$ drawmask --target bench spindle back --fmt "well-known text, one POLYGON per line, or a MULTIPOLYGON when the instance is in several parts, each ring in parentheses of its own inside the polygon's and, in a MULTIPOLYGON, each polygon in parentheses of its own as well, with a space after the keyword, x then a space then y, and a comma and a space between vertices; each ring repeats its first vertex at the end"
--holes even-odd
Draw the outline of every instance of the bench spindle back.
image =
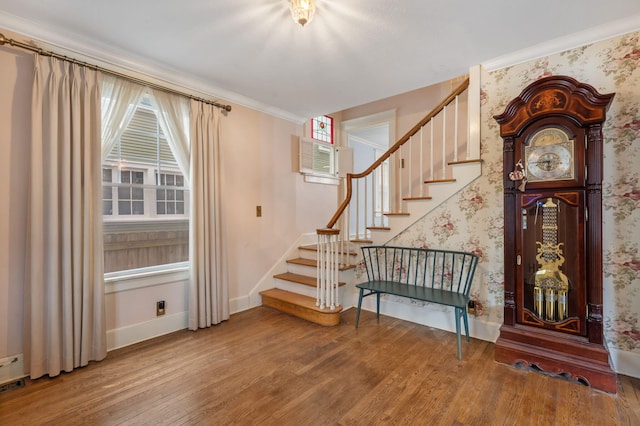
POLYGON ((478 261, 478 255, 465 252, 444 250, 388 246, 369 246, 362 247, 364 263, 367 273, 368 281, 390 281, 441 290, 445 290, 469 296, 472 281, 478 261))

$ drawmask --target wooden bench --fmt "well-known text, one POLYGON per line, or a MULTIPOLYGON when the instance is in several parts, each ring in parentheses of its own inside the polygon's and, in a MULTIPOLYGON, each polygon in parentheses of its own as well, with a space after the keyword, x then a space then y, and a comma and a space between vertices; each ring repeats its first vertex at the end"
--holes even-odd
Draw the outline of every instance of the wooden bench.
POLYGON ((454 307, 458 350, 458 359, 462 359, 460 319, 463 318, 467 342, 469 339, 467 308, 472 281, 478 261, 478 256, 469 252, 388 246, 367 246, 362 248, 364 262, 367 274, 367 281, 356 285, 360 290, 356 318, 356 328, 358 327, 362 298, 375 294, 377 298, 377 317, 380 312, 380 294, 387 294, 454 307))

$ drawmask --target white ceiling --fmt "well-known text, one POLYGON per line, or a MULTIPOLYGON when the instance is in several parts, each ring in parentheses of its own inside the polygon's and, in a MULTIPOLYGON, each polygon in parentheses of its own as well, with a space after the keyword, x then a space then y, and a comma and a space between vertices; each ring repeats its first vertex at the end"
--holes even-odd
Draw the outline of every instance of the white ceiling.
POLYGON ((0 27, 77 51, 86 55, 144 72, 225 100, 249 106, 285 117, 301 119, 337 111, 444 81, 467 73, 471 66, 479 64, 498 64, 517 61, 519 52, 529 49, 522 60, 550 53, 549 49, 571 47, 640 28, 640 0, 482 0, 317 0, 316 18, 304 28, 294 23, 289 14, 287 0, 4 0, 0 0, 0 27))

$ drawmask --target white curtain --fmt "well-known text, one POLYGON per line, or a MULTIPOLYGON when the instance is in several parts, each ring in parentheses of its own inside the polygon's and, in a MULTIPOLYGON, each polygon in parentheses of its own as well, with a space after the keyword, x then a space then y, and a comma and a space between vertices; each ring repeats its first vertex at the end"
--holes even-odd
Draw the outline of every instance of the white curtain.
POLYGON ((229 302, 226 258, 223 248, 223 230, 221 224, 221 192, 220 169, 219 108, 196 100, 191 100, 190 111, 191 145, 190 168, 192 200, 191 207, 190 240, 191 275, 189 297, 189 329, 193 330, 211 326, 229 318, 229 302))
POLYGON ((102 97, 101 101, 102 109, 102 157, 106 158, 118 141, 131 120, 141 99, 146 89, 144 86, 134 83, 130 81, 107 74, 103 74, 101 88, 102 97))
POLYGON ((167 139, 168 144, 180 168, 188 183, 190 166, 189 162, 190 148, 190 144, 188 131, 189 121, 189 99, 183 96, 178 96, 156 89, 151 89, 151 101, 155 106, 157 111, 158 121, 167 139))
POLYGON ((102 360, 106 355, 106 332, 103 272, 103 245, 101 199, 101 102, 100 77, 97 71, 50 57, 36 55, 32 100, 32 123, 25 295, 25 361, 31 377, 52 376, 87 364, 92 360, 102 360))

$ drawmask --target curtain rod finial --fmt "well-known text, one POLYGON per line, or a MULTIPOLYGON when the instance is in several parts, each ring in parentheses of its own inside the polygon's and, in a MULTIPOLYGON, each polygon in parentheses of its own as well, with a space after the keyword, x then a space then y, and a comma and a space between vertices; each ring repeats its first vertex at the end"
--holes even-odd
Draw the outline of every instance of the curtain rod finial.
POLYGON ((7 39, 5 38, 4 34, 0 33, 0 45, 5 45, 7 43, 7 39))

